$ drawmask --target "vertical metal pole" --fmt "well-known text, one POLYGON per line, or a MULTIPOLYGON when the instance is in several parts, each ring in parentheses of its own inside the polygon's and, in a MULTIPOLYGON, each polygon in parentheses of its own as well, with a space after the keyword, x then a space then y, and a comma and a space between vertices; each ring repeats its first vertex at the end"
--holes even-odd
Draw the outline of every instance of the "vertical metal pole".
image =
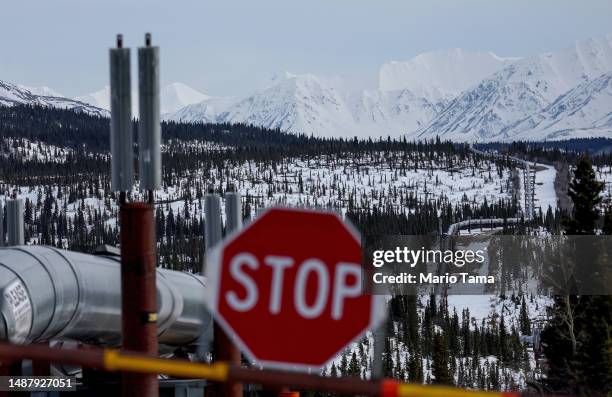
POLYGON ((240 193, 229 191, 225 193, 226 229, 226 234, 240 229, 242 226, 242 214, 241 197, 240 193))
POLYGON ((371 373, 371 379, 383 379, 383 358, 386 333, 386 324, 383 323, 379 328, 374 331, 374 338, 373 355, 371 373))
POLYGON ((4 204, 1 200, 0 203, 0 247, 5 246, 5 242, 4 223, 4 204))
POLYGON ((8 245, 13 246, 24 245, 24 203, 22 199, 11 199, 7 201, 7 223, 8 245))
MULTIPOLYGON (((122 298, 122 347, 127 350, 146 353, 154 356, 158 354, 157 330, 156 254, 156 247, 154 213, 154 206, 148 203, 126 203, 121 206, 121 276, 122 298)), ((157 375, 153 374, 126 373, 122 373, 122 395, 126 397, 138 396, 155 397, 159 395, 157 375)))
MULTIPOLYGON (((241 355, 240 351, 220 326, 215 321, 214 328, 214 346, 213 348, 215 360, 224 361, 237 365, 241 364, 241 355)), ((241 198, 239 193, 235 192, 226 192, 225 197, 226 234, 239 229, 242 227, 242 223, 241 198)), ((243 387, 241 383, 228 382, 217 385, 217 395, 232 397, 242 397, 243 393, 243 387)), ((215 226, 215 232, 220 231, 220 226, 215 226)), ((216 212, 216 213, 220 220, 220 213, 216 212)), ((214 244, 219 241, 213 242, 209 241, 214 244)))
POLYGON ((151 36, 148 32, 145 37, 145 47, 138 48, 139 90, 139 126, 138 130, 139 154, 139 177, 141 190, 155 190, 161 186, 161 133, 160 114, 159 47, 151 45, 151 36))
POLYGON ((113 191, 125 192, 132 190, 133 180, 133 137, 131 113, 131 90, 130 67, 130 50, 123 47, 123 40, 122 35, 117 35, 117 48, 110 49, 110 90, 111 94, 110 103, 111 107, 110 136, 111 158, 111 186, 113 191))
MULTIPOLYGON (((161 173, 160 157, 156 155, 160 149, 158 49, 150 46, 150 35, 146 34, 146 48, 139 49, 140 93, 141 97, 140 110, 145 120, 141 122, 139 131, 141 166, 140 186, 149 193, 148 203, 127 203, 127 193, 133 189, 133 138, 131 108, 130 49, 124 49, 122 35, 117 35, 117 48, 110 49, 111 107, 111 179, 112 191, 119 192, 120 218, 122 313, 122 349, 154 355, 158 354, 157 332, 156 247, 154 211, 154 191, 159 185, 161 173)), ((122 373, 122 396, 150 396, 157 397, 159 393, 157 375, 130 373, 122 373)))
MULTIPOLYGON (((214 189, 209 186, 208 193, 204 199, 204 240, 206 252, 213 246, 222 239, 222 228, 220 208, 220 199, 218 195, 214 194, 214 189)), ((215 328, 213 324, 209 328, 205 329, 199 339, 197 354, 199 360, 204 360, 207 353, 213 351, 213 343, 215 328)), ((205 270, 205 260, 202 266, 201 273, 204 274, 205 270)))
MULTIPOLYGON (((221 199, 211 188, 204 199, 204 216, 206 228, 204 238, 207 252, 214 246, 221 241, 222 233, 221 210, 221 199)), ((215 322, 214 326, 213 355, 213 360, 231 360, 240 362, 240 351, 232 347, 232 342, 219 325, 215 322)), ((208 391, 215 396, 228 396, 237 397, 242 396, 242 384, 226 383, 224 384, 216 384, 208 391)), ((230 226, 239 226, 235 224, 230 226)))
POLYGON ((207 250, 222 240, 222 224, 220 206, 220 197, 210 191, 205 198, 205 246, 207 250))

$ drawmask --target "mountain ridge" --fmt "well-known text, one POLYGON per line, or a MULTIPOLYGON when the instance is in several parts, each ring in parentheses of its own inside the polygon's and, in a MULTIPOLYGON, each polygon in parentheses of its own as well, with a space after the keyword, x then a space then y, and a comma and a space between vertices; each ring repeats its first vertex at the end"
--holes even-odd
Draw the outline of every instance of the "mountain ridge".
MULTIPOLYGON (((459 141, 531 140, 564 139, 591 136, 612 136, 612 117, 606 109, 612 108, 612 96, 606 75, 612 72, 612 34, 604 37, 578 41, 565 49, 522 58, 501 57, 491 52, 474 52, 457 48, 420 54, 406 61, 391 61, 380 65, 378 88, 352 92, 340 82, 311 74, 278 73, 265 86, 243 96, 219 97, 206 95, 182 83, 173 83, 162 87, 162 119, 186 122, 242 123, 323 137, 375 137, 385 136, 427 139, 438 137, 459 141)), ((49 87, 32 88, 12 84, 10 88, 0 92, 0 104, 23 103, 39 104, 107 114, 110 100, 109 87, 75 99, 63 98, 49 87)), ((138 97, 133 93, 133 115, 138 116, 138 97)))
MULTIPOLYGON (((505 67, 457 96, 445 110, 432 119, 428 126, 421 129, 415 136, 421 138, 439 136, 450 139, 472 141, 487 140, 512 139, 509 127, 528 117, 541 111, 556 100, 581 84, 592 80, 612 70, 612 34, 603 38, 578 41, 573 46, 560 51, 540 54, 519 60, 505 67)), ((601 133, 612 134, 612 130, 601 133)), ((544 135, 542 139, 550 138, 544 135)))
MULTIPOLYGON (((399 136, 422 127, 448 104, 457 88, 448 84, 452 79, 443 78, 441 68, 433 78, 439 82, 432 90, 408 84, 399 72, 389 76, 382 65, 381 74, 385 90, 380 88, 355 92, 347 91, 326 79, 310 74, 277 73, 265 87, 243 97, 228 99, 217 98, 186 107, 172 114, 165 115, 165 119, 179 121, 235 122, 250 123, 266 127, 321 136, 365 137, 370 136, 399 136), (398 80, 393 84, 392 79, 398 80)), ((432 57, 453 59, 460 58, 466 61, 455 67, 466 75, 484 77, 489 71, 507 64, 507 60, 490 53, 485 54, 454 49, 446 56, 444 51, 422 54, 422 58, 432 57), (497 65, 473 70, 474 58, 488 58, 497 65)))
MULTIPOLYGON (((18 104, 25 104, 68 109, 78 112, 82 112, 103 117, 111 116, 107 110, 76 100, 68 98, 37 94, 31 91, 29 87, 5 82, 0 80, 0 105, 11 106, 18 104)), ((44 93, 52 93, 53 91, 47 87, 42 87, 43 91, 39 88, 37 92, 44 93)))

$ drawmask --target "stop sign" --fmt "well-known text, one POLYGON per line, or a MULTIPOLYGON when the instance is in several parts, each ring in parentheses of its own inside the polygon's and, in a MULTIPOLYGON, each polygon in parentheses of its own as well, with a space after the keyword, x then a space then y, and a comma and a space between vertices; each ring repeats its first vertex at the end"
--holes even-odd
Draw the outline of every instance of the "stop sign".
POLYGON ((289 209, 274 208, 266 211, 255 221, 213 249, 207 256, 206 275, 209 283, 207 304, 223 328, 253 360, 260 364, 273 366, 320 367, 334 357, 350 342, 381 321, 385 315, 380 297, 362 294, 361 251, 359 236, 334 213, 289 209))

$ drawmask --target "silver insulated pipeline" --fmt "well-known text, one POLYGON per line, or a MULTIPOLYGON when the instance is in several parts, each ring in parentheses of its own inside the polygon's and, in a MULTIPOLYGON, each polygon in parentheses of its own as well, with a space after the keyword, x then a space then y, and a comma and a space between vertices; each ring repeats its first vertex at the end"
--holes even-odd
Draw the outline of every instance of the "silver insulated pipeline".
MULTIPOLYGON (((121 294, 119 257, 90 255, 43 246, 18 246, 0 249, 0 290, 2 294, 0 306, 0 338, 15 343, 32 343, 52 340, 74 340, 92 344, 119 345, 121 336, 121 294)), ((195 344, 198 338, 211 322, 211 317, 204 305, 205 280, 198 275, 164 269, 157 269, 158 332, 160 344, 173 347, 195 344)))

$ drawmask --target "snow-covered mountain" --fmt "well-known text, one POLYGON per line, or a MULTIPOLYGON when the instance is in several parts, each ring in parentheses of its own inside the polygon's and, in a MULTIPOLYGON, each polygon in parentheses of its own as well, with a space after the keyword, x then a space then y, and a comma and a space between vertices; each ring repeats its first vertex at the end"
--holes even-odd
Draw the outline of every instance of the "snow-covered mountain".
POLYGON ((110 111, 110 86, 106 85, 101 89, 92 93, 80 96, 75 97, 75 99, 82 102, 87 103, 100 108, 105 109, 110 111))
POLYGON ((31 87, 23 85, 18 85, 19 87, 32 93, 38 96, 45 96, 60 97, 64 97, 66 96, 62 94, 49 87, 45 86, 35 87, 31 87))
POLYGON ((199 103, 210 98, 210 97, 180 82, 176 82, 169 84, 162 87, 160 96, 161 106, 161 113, 169 113, 174 112, 188 105, 199 103))
MULTIPOLYGON (((612 71, 612 35, 603 38, 579 41, 572 47, 562 51, 542 54, 517 61, 490 76, 461 94, 443 111, 434 118, 430 124, 417 133, 419 138, 438 136, 450 139, 466 141, 485 140, 512 140, 516 131, 510 127, 524 119, 541 112, 559 98, 580 85, 596 79, 605 73, 612 71)), ((574 133, 566 132, 565 137, 574 137, 583 136, 577 129, 574 133)), ((582 88, 585 96, 584 89, 597 88, 588 84, 582 88)), ((553 138, 554 136, 538 135, 538 138, 553 138)), ((526 130, 522 137, 531 138, 526 130)), ((602 131, 610 136, 612 130, 602 131)), ((560 113, 558 117, 566 116, 560 113)))
POLYGON ((79 112, 108 117, 108 111, 77 100, 47 94, 54 94, 55 92, 47 87, 44 87, 32 90, 26 87, 2 81, 0 81, 0 105, 9 106, 13 106, 19 104, 26 104, 69 109, 79 112))
POLYGON ((454 49, 421 55, 405 62, 391 62, 382 66, 379 74, 380 88, 356 93, 347 91, 325 79, 311 74, 296 75, 286 72, 275 77, 269 85, 243 98, 209 98, 195 105, 188 106, 174 113, 166 115, 167 119, 192 122, 196 121, 215 122, 242 122, 294 132, 300 132, 318 136, 359 137, 398 136, 419 129, 425 125, 437 114, 466 86, 492 73, 512 61, 498 57, 491 53, 477 53, 454 49), (418 71, 423 77, 429 74, 429 81, 423 81, 413 76, 413 71, 418 71), (461 82, 453 78, 453 73, 461 77, 461 82))
POLYGON ((249 96, 234 103, 218 116, 218 120, 228 122, 239 122, 258 125, 268 128, 277 128, 288 131, 301 132, 323 136, 351 137, 355 135, 356 126, 349 108, 342 95, 337 89, 311 74, 297 75, 286 73, 275 78, 268 87, 258 91, 249 96))
POLYGON ((391 91, 409 89, 414 95, 432 100, 451 100, 463 91, 504 67, 516 61, 519 58, 502 58, 491 52, 472 52, 458 48, 450 50, 437 51, 421 54, 405 62, 394 61, 383 64, 379 72, 379 89, 383 91, 391 91))
POLYGON ((353 101, 351 109, 355 123, 355 131, 360 132, 353 135, 368 136, 399 136, 408 132, 416 130, 424 126, 438 113, 445 108, 449 101, 443 98, 431 98, 415 95, 409 88, 391 91, 375 90, 367 90, 362 93, 353 101))
MULTIPOLYGON (((162 114, 175 112, 184 107, 193 104, 206 100, 211 98, 184 84, 179 82, 176 82, 163 86, 160 93, 161 109, 162 114)), ((110 87, 107 85, 101 89, 91 93, 76 97, 75 99, 110 111, 110 87)), ((138 90, 132 90, 132 114, 138 116, 138 90)))
POLYGON ((566 139, 579 135, 583 137, 607 135, 612 131, 612 71, 592 80, 586 81, 562 95, 549 105, 539 112, 528 117, 504 129, 501 135, 520 139, 566 139))
MULTIPOLYGON (((406 136, 412 139, 429 139, 437 136, 458 141, 527 140, 560 139, 591 136, 612 136, 610 78, 612 71, 612 35, 602 38, 579 41, 568 49, 522 58, 502 58, 490 52, 473 52, 457 49, 421 54, 407 61, 384 63, 379 70, 379 87, 359 92, 350 91, 335 81, 310 74, 281 73, 264 87, 244 96, 232 97, 213 97, 205 95, 179 82, 162 87, 161 103, 163 119, 187 122, 214 122, 245 123, 311 135, 329 137, 355 137, 406 136)), ((0 88, 0 103, 32 103, 86 110, 90 103, 94 113, 109 108, 110 94, 108 85, 99 91, 72 99, 65 98, 47 87, 31 88, 5 83, 0 88)), ((133 115, 138 116, 138 96, 133 92, 133 115)))
POLYGON ((173 113, 164 114, 163 119, 185 122, 201 122, 212 123, 220 121, 221 117, 220 116, 232 105, 239 100, 239 98, 233 97, 213 97, 211 96, 201 102, 185 106, 173 113))
POLYGON ((311 74, 297 75, 288 73, 278 75, 264 88, 242 98, 211 97, 197 104, 188 106, 166 117, 172 120, 192 122, 202 121, 207 122, 224 122, 252 124, 274 129, 312 134, 319 136, 354 136, 357 128, 348 105, 341 92, 323 80, 311 74))
POLYGON ((426 98, 417 97, 407 89, 394 91, 370 90, 358 93, 348 93, 325 80, 311 74, 297 75, 289 73, 276 76, 268 86, 244 98, 228 97, 211 97, 197 104, 187 106, 174 113, 166 115, 166 119, 187 122, 217 122, 246 123, 272 128, 318 136, 341 137, 393 135, 397 136, 421 127, 427 122, 449 102, 442 99, 432 103, 426 98))
POLYGON ((579 95, 592 106, 601 109, 612 106, 612 101, 601 89, 601 82, 587 84, 612 71, 612 35, 604 38, 579 41, 569 49, 525 58, 503 58, 489 52, 470 52, 458 49, 422 54, 408 61, 386 63, 379 70, 379 88, 352 94, 317 76, 288 74, 276 79, 266 87, 243 98, 210 98, 167 115, 168 119, 187 121, 226 122, 241 122, 320 136, 359 137, 397 136, 406 135, 411 138, 431 138, 437 136, 460 141, 530 139, 556 139, 600 135, 612 135, 612 131, 606 123, 593 118, 597 111, 585 109, 580 113, 558 112, 551 121, 552 105, 565 96, 573 98, 579 95), (534 129, 536 119, 544 118, 549 122, 534 129))

